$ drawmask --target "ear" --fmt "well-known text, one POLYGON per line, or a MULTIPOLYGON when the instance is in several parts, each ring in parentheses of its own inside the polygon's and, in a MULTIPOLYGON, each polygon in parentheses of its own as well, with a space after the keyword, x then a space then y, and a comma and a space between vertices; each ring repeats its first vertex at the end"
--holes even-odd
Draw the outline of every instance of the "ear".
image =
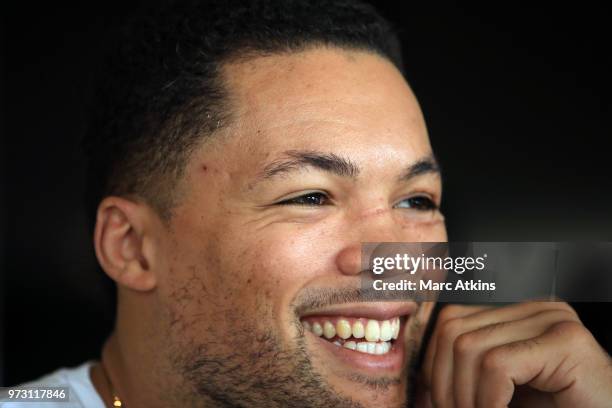
POLYGON ((152 247, 154 242, 152 235, 156 216, 153 210, 146 205, 118 197, 107 197, 99 204, 94 235, 95 252, 99 262, 108 276, 120 285, 138 291, 149 291, 156 287, 156 277, 152 270, 155 261, 153 255, 156 250, 152 247))

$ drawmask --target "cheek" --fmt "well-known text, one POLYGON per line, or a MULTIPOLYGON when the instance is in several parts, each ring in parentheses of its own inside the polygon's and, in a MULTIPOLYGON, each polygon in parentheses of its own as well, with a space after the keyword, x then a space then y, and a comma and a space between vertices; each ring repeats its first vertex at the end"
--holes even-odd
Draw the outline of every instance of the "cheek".
POLYGON ((169 251, 167 273, 159 292, 168 314, 168 320, 173 329, 188 337, 213 335, 217 336, 230 331, 237 322, 247 320, 257 330, 277 326, 281 333, 293 317, 289 306, 293 297, 309 278, 310 273, 319 269, 312 264, 316 260, 317 244, 311 237, 288 238, 290 234, 271 233, 266 234, 244 234, 242 239, 225 239, 221 236, 210 237, 205 241, 186 240, 181 243, 177 242, 169 251), (202 242, 201 246, 193 242, 202 242))
POLYGON ((165 270, 159 272, 163 278, 158 286, 158 302, 163 305, 167 325, 172 334, 188 342, 211 338, 219 338, 231 333, 234 323, 240 319, 242 309, 247 309, 246 305, 240 305, 241 278, 239 270, 232 269, 230 261, 237 256, 228 259, 218 250, 216 237, 210 235, 206 241, 194 234, 177 234, 165 254, 166 263, 165 270))
POLYGON ((405 221, 399 224, 401 229, 402 241, 407 242, 447 242, 448 239, 447 235, 446 226, 443 218, 436 218, 429 222, 415 222, 405 221))
POLYGON ((245 296, 262 296, 273 307, 275 316, 280 317, 287 311, 288 307, 296 293, 308 283, 320 271, 325 270, 321 249, 317 240, 305 234, 278 234, 274 233, 254 242, 244 254, 241 261, 245 262, 243 270, 244 274, 243 279, 249 282, 243 289, 245 296))
POLYGON ((330 269, 331 252, 329 242, 320 232, 311 228, 292 225, 279 225, 278 228, 268 229, 266 233, 251 237, 241 254, 232 265, 232 269, 240 270, 242 286, 238 291, 241 302, 250 302, 249 308, 257 311, 257 316, 251 317, 257 320, 259 329, 273 330, 286 343, 290 343, 296 332, 294 326, 298 322, 291 304, 298 293, 318 278, 328 273, 330 269))

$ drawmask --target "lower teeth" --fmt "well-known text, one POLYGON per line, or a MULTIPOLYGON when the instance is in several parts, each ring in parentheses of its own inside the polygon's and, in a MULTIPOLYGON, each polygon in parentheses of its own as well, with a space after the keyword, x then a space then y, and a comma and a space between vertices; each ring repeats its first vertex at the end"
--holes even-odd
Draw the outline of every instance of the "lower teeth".
POLYGON ((391 342, 371 342, 363 341, 359 342, 351 341, 347 341, 343 344, 337 339, 333 344, 352 350, 368 354, 380 355, 385 354, 389 352, 391 348, 391 342))

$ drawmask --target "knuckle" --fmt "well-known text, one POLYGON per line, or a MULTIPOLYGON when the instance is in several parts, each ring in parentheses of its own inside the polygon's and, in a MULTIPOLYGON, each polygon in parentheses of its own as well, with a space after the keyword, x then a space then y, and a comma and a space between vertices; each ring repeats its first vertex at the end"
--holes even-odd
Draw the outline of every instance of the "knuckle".
POLYGON ((564 321, 553 324, 553 330, 558 333, 564 335, 573 335, 577 334, 581 331, 583 326, 581 324, 571 321, 564 321))
POLYGON ((473 333, 466 333, 458 336, 453 346, 453 349, 456 354, 466 354, 475 349, 477 342, 477 336, 473 333))
POLYGON ((558 334, 558 335, 575 343, 586 343, 590 342, 592 337, 590 333, 585 326, 578 322, 574 321, 563 321, 557 323, 552 326, 551 330, 558 334))
POLYGON ((497 348, 489 351, 483 356, 481 364, 482 369, 484 373, 492 373, 502 371, 504 367, 505 363, 505 359, 506 353, 501 348, 497 348))
POLYGON ((450 340, 454 339, 461 334, 461 331, 463 326, 463 322, 461 318, 456 318, 443 322, 440 328, 440 333, 441 337, 446 338, 444 339, 450 340))

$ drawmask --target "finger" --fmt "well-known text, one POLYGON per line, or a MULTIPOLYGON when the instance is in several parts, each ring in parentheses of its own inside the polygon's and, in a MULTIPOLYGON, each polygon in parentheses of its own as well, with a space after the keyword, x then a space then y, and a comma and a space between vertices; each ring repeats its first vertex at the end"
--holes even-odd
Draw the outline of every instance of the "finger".
POLYGON ((524 319, 506 322, 495 323, 461 335, 457 339, 453 347, 454 358, 453 367, 453 378, 452 382, 455 406, 461 408, 475 406, 476 391, 480 378, 480 365, 482 358, 486 351, 507 344, 540 336, 553 325, 565 321, 579 322, 575 314, 562 310, 556 309, 543 311, 524 319))
POLYGON ((507 306, 499 307, 490 307, 462 317, 465 319, 466 326, 478 326, 482 327, 499 322, 504 322, 517 320, 526 318, 546 310, 562 310, 572 314, 578 319, 578 315, 570 305, 564 302, 547 302, 528 302, 512 304, 507 306))
POLYGON ((444 308, 440 313, 432 338, 433 341, 428 348, 428 355, 426 355, 426 367, 431 367, 429 373, 429 377, 426 376, 426 381, 430 385, 432 398, 436 406, 448 407, 452 406, 452 379, 453 367, 452 344, 449 346, 449 338, 455 338, 459 333, 462 318, 494 307, 490 306, 472 306, 452 305, 444 308))
POLYGON ((511 400, 516 385, 526 384, 540 391, 551 393, 558 393, 567 391, 576 382, 575 369, 582 359, 577 350, 589 349, 590 345, 585 347, 584 341, 590 341, 591 335, 582 324, 574 322, 563 322, 554 325, 541 336, 534 338, 504 345, 491 350, 484 355, 481 364, 481 375, 476 397, 477 407, 506 407, 511 400))
POLYGON ((440 312, 438 316, 435 328, 429 341, 423 363, 423 372, 425 384, 429 389, 431 386, 431 380, 433 369, 433 363, 435 354, 440 323, 455 318, 461 317, 478 312, 479 311, 492 308, 491 306, 474 306, 452 305, 446 305, 440 312))
POLYGON ((478 325, 482 326, 500 321, 516 320, 516 319, 537 313, 545 308, 555 308, 568 310, 575 314, 575 312, 567 303, 561 302, 525 302, 502 307, 489 306, 483 305, 458 305, 452 304, 444 307, 438 316, 435 329, 431 337, 425 359, 424 367, 423 371, 428 381, 431 377, 434 353, 436 349, 439 329, 445 322, 453 319, 471 316, 478 319, 483 318, 478 325), (488 310, 495 314, 487 314, 488 310))
POLYGON ((522 319, 547 309, 556 309, 570 311, 575 314, 569 305, 559 302, 527 302, 503 307, 479 306, 475 307, 455 306, 445 314, 441 311, 434 334, 435 339, 435 348, 433 352, 433 360, 431 371, 431 394, 435 403, 442 406, 453 406, 454 393, 453 386, 453 375, 454 371, 453 360, 453 349, 456 338, 463 334, 492 324, 522 319))

